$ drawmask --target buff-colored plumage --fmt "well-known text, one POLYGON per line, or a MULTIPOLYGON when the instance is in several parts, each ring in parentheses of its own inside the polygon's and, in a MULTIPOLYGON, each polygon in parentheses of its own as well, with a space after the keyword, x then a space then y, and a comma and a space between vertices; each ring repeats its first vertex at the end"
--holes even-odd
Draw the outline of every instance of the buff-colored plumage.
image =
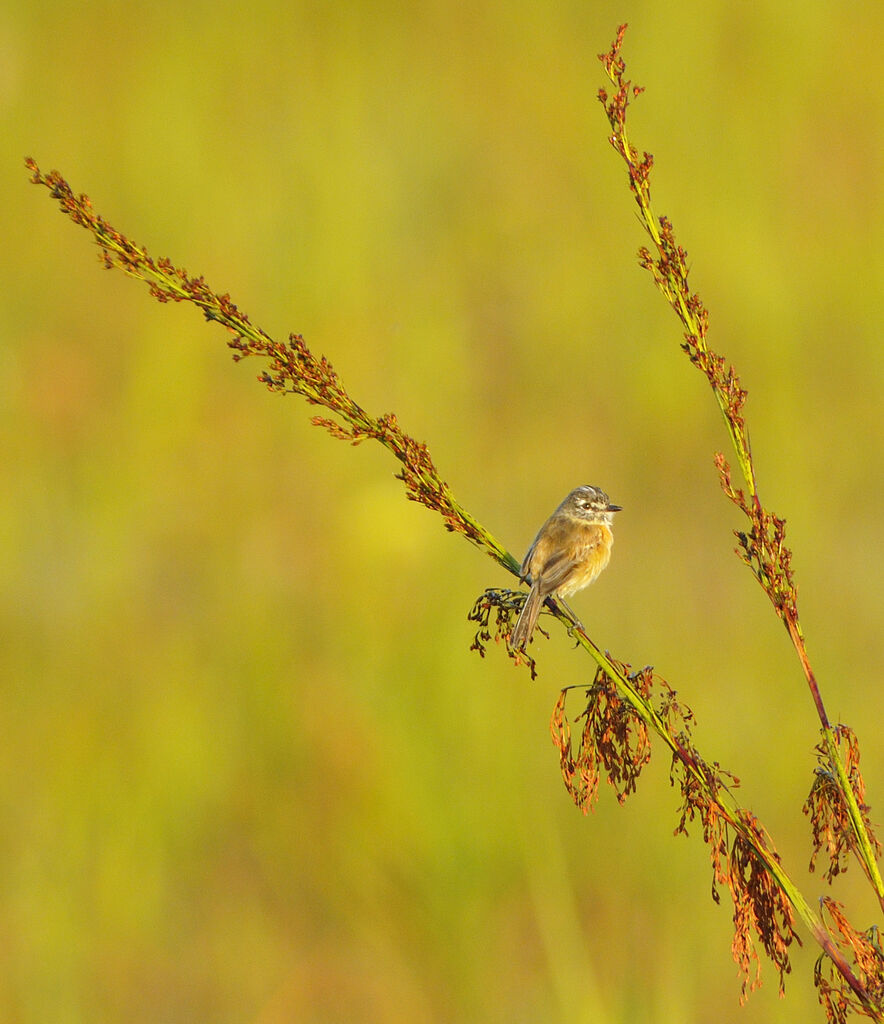
POLYGON ((613 538, 611 527, 614 513, 621 508, 610 503, 606 493, 589 485, 577 488, 568 495, 539 531, 521 566, 521 577, 530 583, 530 589, 511 638, 513 649, 522 650, 531 640, 541 608, 548 597, 567 597, 591 584, 609 563, 613 538))

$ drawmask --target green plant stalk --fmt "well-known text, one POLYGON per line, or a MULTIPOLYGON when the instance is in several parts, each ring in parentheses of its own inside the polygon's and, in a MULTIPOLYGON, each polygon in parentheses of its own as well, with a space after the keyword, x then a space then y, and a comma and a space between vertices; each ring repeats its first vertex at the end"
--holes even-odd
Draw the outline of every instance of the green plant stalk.
MULTIPOLYGON (((803 668, 819 715, 827 753, 847 808, 861 864, 884 908, 884 884, 874 854, 874 849, 839 751, 807 656, 805 643, 796 614, 793 619, 777 606, 778 615, 783 621, 803 668)), ((624 119, 616 126, 612 144, 627 164, 642 227, 653 241, 662 260, 672 262, 670 248, 665 242, 651 204, 648 176, 652 160, 647 153, 642 161, 629 140, 624 119)), ((758 501, 754 465, 745 427, 733 419, 727 395, 713 385, 713 391, 722 414, 748 490, 754 501, 758 501)), ((683 324, 699 351, 708 354, 709 350, 705 340, 705 325, 685 299, 683 291, 674 288, 656 272, 655 281, 683 324)), ((608 77, 614 85, 623 88, 623 83, 603 60, 608 77)), ((680 264, 680 251, 676 256, 676 270, 686 285, 686 272, 680 264)))
MULTIPOLYGON (((840 793, 844 799, 854 834, 859 846, 861 864, 876 893, 880 904, 884 910, 884 883, 878 865, 873 845, 868 834, 858 801, 839 750, 835 733, 823 710, 822 717, 822 732, 829 762, 838 780, 840 793)), ((803 632, 797 619, 788 614, 784 620, 800 660, 812 693, 819 694, 816 680, 807 655, 803 632)))
MULTIPOLYGON (((716 398, 750 494, 754 497, 756 493, 755 475, 747 438, 730 417, 726 398, 718 389, 714 389, 716 398)), ((681 292, 668 287, 664 282, 658 280, 658 286, 701 351, 708 354, 704 328, 695 314, 688 306, 681 292)), ((664 244, 659 229, 658 221, 653 212, 650 201, 649 183, 645 179, 634 191, 642 225, 654 243, 659 252, 664 253, 664 244)), ((624 125, 622 129, 622 145, 625 152, 633 154, 637 152, 631 145, 624 125)))
POLYGON ((859 805, 842 760, 839 754, 832 726, 826 726, 822 730, 830 763, 834 769, 839 781, 840 791, 845 800, 852 826, 861 851, 861 862, 870 881, 874 888, 880 904, 884 910, 884 885, 871 842, 868 835, 859 805))

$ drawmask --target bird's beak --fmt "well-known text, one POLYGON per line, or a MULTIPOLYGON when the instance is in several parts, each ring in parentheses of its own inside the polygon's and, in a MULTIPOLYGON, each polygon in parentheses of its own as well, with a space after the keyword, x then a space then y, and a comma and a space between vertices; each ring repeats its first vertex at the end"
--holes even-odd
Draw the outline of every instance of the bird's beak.
POLYGON ((614 512, 622 510, 622 506, 615 505, 613 504, 609 504, 605 511, 614 512))

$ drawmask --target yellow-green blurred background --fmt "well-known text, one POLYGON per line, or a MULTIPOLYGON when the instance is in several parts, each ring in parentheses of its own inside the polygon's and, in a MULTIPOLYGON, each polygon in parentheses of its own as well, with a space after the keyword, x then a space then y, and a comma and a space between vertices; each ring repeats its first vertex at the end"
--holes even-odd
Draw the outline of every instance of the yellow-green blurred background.
MULTIPOLYGON (((732 548, 736 513, 721 496, 711 458, 726 437, 710 392, 679 350, 679 325, 634 258, 643 240, 595 92, 604 80, 596 57, 626 20, 629 74, 649 90, 633 108, 633 141, 654 153, 656 212, 671 215, 712 318, 711 344, 735 362, 750 393, 747 411, 764 500, 788 519, 804 624, 830 713, 858 729, 875 821, 884 806, 881 620, 884 162, 881 5, 816 2, 291 3, 75 4, 13 0, 0 11, 3 225, 0 370, 0 1020, 14 1024, 102 1022, 777 1022, 821 1019, 810 980, 816 950, 805 933, 783 1001, 767 964, 762 989, 740 1010, 728 897, 713 905, 707 852, 699 837, 673 839, 677 801, 661 749, 623 809, 604 786, 596 814, 583 819, 563 790, 547 722, 560 686, 588 681, 592 666, 559 635, 536 646, 541 676, 533 683, 494 647, 483 661, 470 652, 469 606, 483 589, 512 579, 402 494, 391 458, 377 446, 351 449, 310 426, 307 405, 271 396, 255 382, 258 364, 232 364, 223 333, 183 306, 158 306, 140 284, 101 269, 87 235, 59 217, 46 192, 27 185, 23 156, 63 172, 117 228, 206 278, 277 338, 296 330, 335 364, 355 398, 375 413, 391 410, 430 450, 459 499, 517 555, 572 485, 598 483, 623 507, 610 571, 574 603, 599 644, 640 666, 651 661, 695 711, 700 751, 734 771, 810 902, 829 889, 805 868, 811 851, 802 807, 812 776, 816 720, 787 638, 732 548)), ((860 928, 875 922, 875 907, 855 865, 835 889, 860 928)))

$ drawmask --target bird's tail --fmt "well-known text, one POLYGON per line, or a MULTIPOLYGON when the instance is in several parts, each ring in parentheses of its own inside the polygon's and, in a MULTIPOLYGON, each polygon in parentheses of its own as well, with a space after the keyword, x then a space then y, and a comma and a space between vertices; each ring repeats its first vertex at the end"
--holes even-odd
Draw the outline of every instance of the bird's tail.
POLYGON ((530 589, 521 612, 511 635, 511 644, 514 650, 523 650, 531 640, 543 601, 537 586, 533 585, 530 589))

